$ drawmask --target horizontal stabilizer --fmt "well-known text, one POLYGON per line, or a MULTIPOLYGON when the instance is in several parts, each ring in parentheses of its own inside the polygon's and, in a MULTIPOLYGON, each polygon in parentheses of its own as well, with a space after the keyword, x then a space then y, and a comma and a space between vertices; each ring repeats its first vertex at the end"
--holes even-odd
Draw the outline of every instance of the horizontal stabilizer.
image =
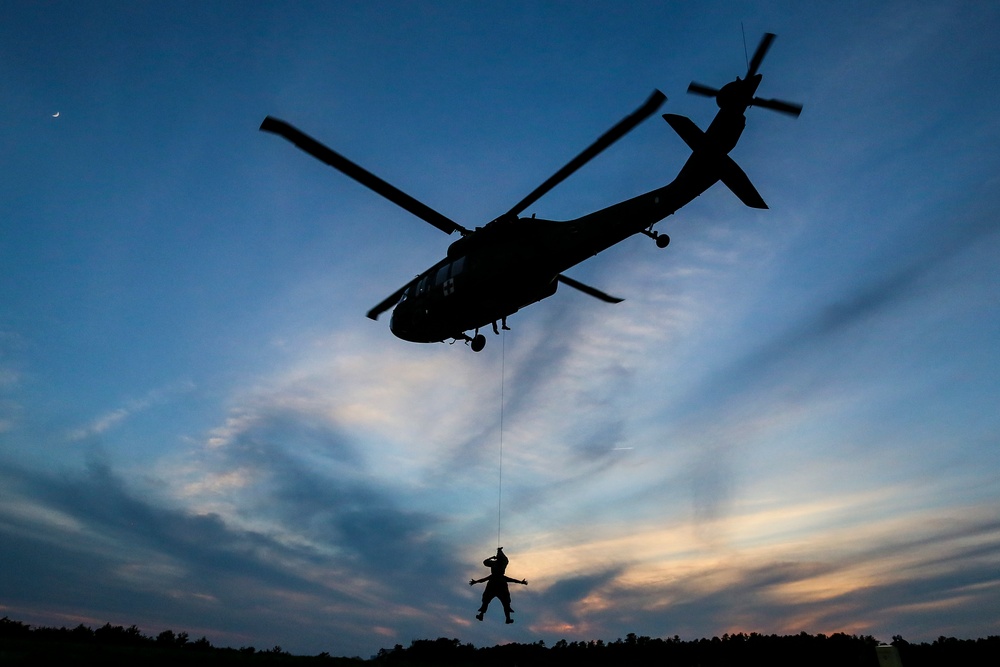
POLYGON ((716 149, 713 143, 689 118, 674 114, 664 114, 663 117, 694 153, 705 155, 713 155, 718 169, 719 179, 748 207, 760 209, 767 209, 768 207, 743 170, 727 155, 716 149))
POLYGON ((593 287, 585 284, 561 274, 559 274, 556 279, 561 283, 578 290, 588 295, 596 298, 607 303, 621 303, 624 299, 612 296, 593 287))
POLYGON ((759 209, 767 209, 768 207, 743 170, 727 155, 721 155, 719 161, 719 176, 721 181, 748 207, 759 209))

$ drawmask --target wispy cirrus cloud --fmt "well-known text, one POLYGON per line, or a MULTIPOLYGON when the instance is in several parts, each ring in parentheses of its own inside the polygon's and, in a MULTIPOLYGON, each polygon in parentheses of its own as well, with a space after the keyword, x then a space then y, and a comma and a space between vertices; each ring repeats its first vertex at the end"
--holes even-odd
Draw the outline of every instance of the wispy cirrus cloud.
POLYGON ((127 401, 120 407, 111 410, 97 417, 88 423, 70 430, 66 437, 72 442, 76 442, 102 435, 121 424, 131 417, 158 405, 162 405, 176 395, 192 391, 195 385, 189 381, 172 384, 151 390, 141 397, 127 401))

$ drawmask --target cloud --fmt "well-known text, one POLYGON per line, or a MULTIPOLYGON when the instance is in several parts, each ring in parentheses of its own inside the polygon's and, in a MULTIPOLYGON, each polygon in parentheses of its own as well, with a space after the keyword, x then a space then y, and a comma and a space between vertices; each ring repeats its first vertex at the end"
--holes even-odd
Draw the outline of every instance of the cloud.
MULTIPOLYGON (((838 528, 814 514, 803 517, 805 528, 786 531, 787 521, 778 516, 732 518, 732 523, 745 525, 728 545, 701 544, 685 529, 641 529, 609 543, 598 553, 593 542, 542 554, 527 554, 528 561, 548 561, 554 571, 531 582, 542 586, 536 619, 538 629, 571 639, 621 636, 628 632, 658 636, 673 632, 689 638, 704 636, 708 627, 715 632, 857 632, 887 638, 902 631, 909 638, 933 639, 946 628, 958 636, 985 636, 994 630, 996 611, 1000 606, 1000 523, 996 511, 958 509, 930 514, 919 512, 887 518, 872 525, 847 524, 838 528), (618 565, 609 569, 599 557, 600 552, 618 554, 618 565), (905 619, 901 625, 892 624, 895 618, 905 619)), ((858 504, 841 508, 842 519, 867 502, 858 499, 858 504)))
MULTIPOLYGON (((351 560, 353 567, 374 579, 384 578, 381 572, 389 572, 388 577, 417 576, 433 577, 432 570, 441 568, 441 561, 431 565, 426 547, 435 546, 433 535, 440 519, 427 512, 400 506, 417 485, 407 481, 393 487, 386 479, 394 470, 371 471, 368 459, 360 454, 357 443, 332 419, 299 407, 282 406, 278 400, 257 406, 254 412, 230 423, 222 443, 213 438, 211 447, 196 455, 202 457, 195 469, 184 470, 177 489, 191 505, 226 506, 227 518, 241 524, 263 526, 315 550, 351 560), (208 471, 212 480, 233 479, 233 484, 192 484, 190 476, 199 479, 208 471), (219 505, 219 497, 233 496, 229 502, 219 505)), ((442 555, 431 548, 434 559, 442 555)))
MULTIPOLYGON (((920 372, 928 363, 927 336, 945 318, 957 292, 969 293, 968 279, 981 279, 980 263, 985 261, 984 249, 995 246, 997 226, 992 215, 973 203, 964 222, 924 226, 910 238, 896 240, 875 256, 869 269, 848 277, 831 277, 836 289, 814 298, 800 312, 765 308, 766 315, 748 317, 737 309, 725 321, 729 330, 721 343, 708 327, 705 343, 697 343, 687 365, 699 364, 704 372, 691 378, 684 390, 657 405, 665 455, 683 465, 697 516, 711 520, 724 515, 748 483, 747 462, 787 445, 793 451, 813 452, 816 460, 834 459, 856 439, 872 440, 871 434, 841 433, 846 424, 857 424, 858 413, 873 409, 872 400, 887 403, 882 416, 894 415, 901 398, 886 392, 901 374, 909 379, 893 388, 902 393, 934 379, 934 375, 920 372), (897 243, 920 247, 920 251, 900 251, 897 243), (715 358, 717 348, 726 353, 715 358)), ((892 447, 899 432, 882 437, 882 447, 892 447)), ((913 417, 907 413, 898 419, 911 426, 913 417)), ((660 372, 668 378, 671 368, 660 366, 660 372)), ((878 449, 869 456, 881 456, 878 449)))
POLYGON ((805 363, 819 352, 836 344, 844 334, 861 325, 870 325, 880 317, 886 317, 905 301, 940 290, 950 290, 953 286, 942 275, 945 265, 966 251, 996 234, 1000 229, 990 214, 973 214, 972 218, 964 223, 938 225, 940 230, 929 227, 919 235, 926 240, 933 239, 933 245, 925 244, 922 252, 912 253, 904 263, 895 262, 895 251, 886 250, 873 263, 885 269, 876 269, 866 281, 847 283, 840 295, 812 305, 810 310, 789 325, 787 329, 730 364, 720 369, 700 387, 691 392, 691 404, 706 403, 713 405, 747 391, 758 391, 763 383, 775 381, 775 377, 805 363))
POLYGON ((23 406, 15 398, 8 398, 21 386, 24 375, 20 358, 27 344, 23 337, 11 331, 0 329, 0 434, 14 430, 19 423, 23 406))
POLYGON ((532 625, 536 631, 561 637, 598 637, 602 628, 592 620, 592 616, 607 604, 602 594, 621 572, 616 568, 586 575, 569 576, 560 580, 546 589, 531 602, 541 611, 535 614, 532 625))
POLYGON ((116 427, 129 418, 150 408, 164 403, 175 395, 193 390, 195 386, 190 382, 182 382, 151 390, 140 398, 128 401, 122 406, 97 417, 88 424, 72 429, 67 436, 69 440, 74 442, 84 440, 102 435, 116 427))
MULTIPOLYGON (((230 641, 237 630, 261 643, 279 634, 313 646, 348 650, 350 645, 330 646, 329 633, 339 627, 352 636, 368 637, 374 624, 405 634, 429 632, 427 604, 456 608, 464 600, 453 592, 455 575, 462 569, 451 549, 435 533, 439 518, 399 507, 395 499, 368 485, 314 474, 271 444, 284 430, 280 419, 241 433, 231 457, 245 467, 254 467, 261 483, 256 503, 240 510, 256 530, 218 514, 201 514, 143 497, 124 483, 105 463, 92 462, 83 474, 52 475, 13 468, 5 473, 2 512, 5 605, 34 612, 79 608, 109 619, 185 629, 197 628, 219 641, 230 641), (221 607, 228 610, 224 621, 217 615, 221 607)), ((375 650, 365 643, 352 645, 354 651, 375 650)))

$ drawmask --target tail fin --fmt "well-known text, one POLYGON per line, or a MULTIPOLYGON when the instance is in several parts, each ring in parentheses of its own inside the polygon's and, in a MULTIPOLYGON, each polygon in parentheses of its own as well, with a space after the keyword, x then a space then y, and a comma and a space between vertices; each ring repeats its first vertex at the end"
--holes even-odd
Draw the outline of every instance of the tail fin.
POLYGON ((726 154, 722 153, 715 148, 712 143, 693 121, 686 117, 674 114, 664 114, 663 117, 693 152, 705 155, 714 155, 720 180, 748 207, 760 209, 767 209, 768 207, 743 170, 726 154))

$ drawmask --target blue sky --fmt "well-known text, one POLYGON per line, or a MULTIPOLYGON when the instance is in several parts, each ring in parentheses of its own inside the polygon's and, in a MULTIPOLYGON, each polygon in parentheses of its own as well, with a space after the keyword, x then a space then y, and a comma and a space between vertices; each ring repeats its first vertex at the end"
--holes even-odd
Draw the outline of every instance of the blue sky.
MULTIPOLYGON (((679 635, 687 639, 729 632, 851 632, 919 640, 1000 633, 1000 331, 998 251, 1000 10, 989 3, 384 3, 5 3, 0 6, 3 173, 0 203, 0 613, 37 625, 136 623, 149 634, 169 628, 220 643, 361 656, 417 638, 455 637, 476 643, 679 635), (755 212, 718 185, 659 226, 674 239, 666 251, 637 236, 575 268, 570 275, 627 300, 611 307, 568 289, 511 317, 512 331, 476 355, 465 346, 405 344, 363 313, 442 255, 451 239, 257 127, 267 113, 287 120, 468 228, 485 223, 515 203, 659 87, 670 98, 661 111, 688 115, 704 129, 714 115, 714 102, 684 93, 691 80, 719 86, 746 71, 740 22, 751 52, 764 31, 776 32, 759 95, 803 103, 800 119, 752 109, 743 139, 733 153, 771 208, 755 212), (513 575, 530 581, 514 592, 515 625, 504 626, 498 609, 477 623, 479 562, 495 548, 503 370, 503 494, 500 531, 513 575)), ((670 182, 689 154, 683 142, 655 116, 526 211, 548 219, 572 218, 670 182)))

